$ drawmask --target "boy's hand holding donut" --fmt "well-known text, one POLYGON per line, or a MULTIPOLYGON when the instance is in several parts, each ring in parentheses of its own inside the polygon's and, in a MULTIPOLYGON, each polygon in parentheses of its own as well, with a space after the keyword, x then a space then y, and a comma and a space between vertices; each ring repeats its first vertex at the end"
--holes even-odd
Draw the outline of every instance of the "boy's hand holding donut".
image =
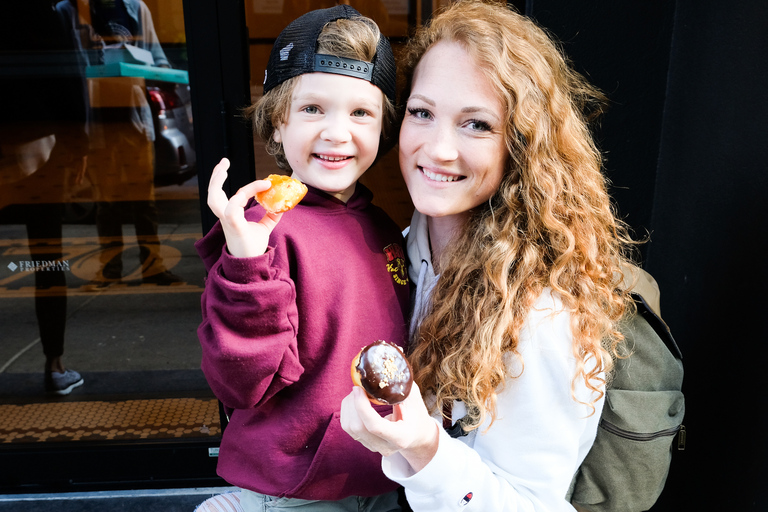
MULTIPOLYGON (((213 213, 220 220, 226 239, 228 252, 235 257, 252 257, 261 255, 266 252, 269 236, 281 217, 282 213, 277 211, 273 213, 266 207, 268 213, 258 222, 247 221, 245 217, 245 208, 251 198, 268 191, 273 186, 270 180, 257 180, 244 186, 228 199, 223 189, 223 185, 228 176, 229 160, 224 158, 214 168, 209 183, 207 203, 213 213)), ((286 211, 282 207, 277 210, 286 211)))

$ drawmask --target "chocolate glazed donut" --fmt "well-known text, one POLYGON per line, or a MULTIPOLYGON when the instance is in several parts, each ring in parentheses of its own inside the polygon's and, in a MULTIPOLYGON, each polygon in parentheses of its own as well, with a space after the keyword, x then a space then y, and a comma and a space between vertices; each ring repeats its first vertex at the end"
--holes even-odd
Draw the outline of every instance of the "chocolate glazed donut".
POLYGON ((365 390, 371 402, 382 405, 395 405, 405 400, 411 389, 413 381, 411 367, 399 346, 380 340, 363 348, 352 361, 351 374, 353 382, 365 390))

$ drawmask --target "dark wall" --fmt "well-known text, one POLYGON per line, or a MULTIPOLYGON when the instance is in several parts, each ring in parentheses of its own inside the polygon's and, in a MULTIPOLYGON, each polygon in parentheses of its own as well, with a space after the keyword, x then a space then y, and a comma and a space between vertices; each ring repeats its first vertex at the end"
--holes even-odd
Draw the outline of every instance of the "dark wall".
POLYGON ((768 3, 759 1, 728 3, 700 0, 638 2, 618 1, 574 2, 566 0, 528 0, 528 13, 560 38, 576 66, 608 94, 613 103, 597 135, 607 156, 607 171, 614 184, 612 192, 628 222, 640 231, 646 227, 652 234, 643 251, 643 265, 659 282, 662 293, 662 312, 684 353, 687 439, 687 451, 676 453, 667 487, 653 511, 706 510, 768 510, 768 368, 768 340, 762 323, 768 304, 764 289, 768 281, 768 92, 768 3))
POLYGON ((663 285, 667 316, 675 325, 686 356, 686 387, 690 448, 673 481, 679 482, 680 494, 702 494, 702 489, 721 489, 706 502, 723 510, 768 510, 765 492, 768 470, 766 454, 768 396, 765 329, 762 323, 768 304, 764 290, 768 280, 765 264, 768 247, 768 95, 764 89, 768 79, 768 3, 758 1, 726 3, 696 0, 678 1, 654 206, 654 237, 649 249, 647 267, 663 285), (731 429, 738 416, 739 438, 748 439, 746 450, 734 449, 732 437, 722 435, 731 429))
POLYGON ((555 35, 572 61, 575 68, 605 93, 609 101, 606 112, 596 129, 596 139, 605 156, 606 173, 611 182, 611 193, 620 208, 620 214, 635 230, 640 238, 646 236, 650 228, 652 210, 648 206, 652 203, 667 80, 674 7, 674 2, 654 1, 635 2, 613 1, 570 2, 566 0, 529 0, 528 14, 555 35))

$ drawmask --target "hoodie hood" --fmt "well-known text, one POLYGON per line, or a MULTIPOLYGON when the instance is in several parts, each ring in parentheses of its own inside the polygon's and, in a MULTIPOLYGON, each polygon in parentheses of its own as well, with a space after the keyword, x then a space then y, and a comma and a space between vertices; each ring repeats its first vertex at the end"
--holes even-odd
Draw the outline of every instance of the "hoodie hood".
POLYGON ((424 317, 431 292, 437 280, 432 261, 429 238, 427 217, 415 209, 407 233, 407 251, 409 263, 409 279, 417 285, 412 297, 412 311, 410 327, 410 335, 412 339, 416 329, 424 317))

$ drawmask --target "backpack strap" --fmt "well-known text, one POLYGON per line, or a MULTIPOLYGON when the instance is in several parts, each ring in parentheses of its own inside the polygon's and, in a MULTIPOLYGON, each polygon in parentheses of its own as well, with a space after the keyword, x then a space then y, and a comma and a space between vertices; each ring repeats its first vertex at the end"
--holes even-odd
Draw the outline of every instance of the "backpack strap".
POLYGON ((677 358, 682 359, 682 353, 674 339, 669 328, 660 315, 660 289, 655 279, 647 272, 641 268, 633 265, 626 265, 622 267, 623 279, 623 286, 630 291, 637 307, 638 314, 642 316, 654 330, 668 348, 677 358))
POLYGON ((662 340, 670 352, 682 361, 683 355, 672 335, 671 331, 668 326, 661 317, 657 315, 642 295, 632 292, 631 294, 635 301, 637 309, 637 313, 644 318, 662 340))
POLYGON ((632 265, 622 265, 622 271, 623 279, 622 288, 642 297, 647 306, 660 318, 660 290, 657 282, 650 274, 638 266, 632 265))

